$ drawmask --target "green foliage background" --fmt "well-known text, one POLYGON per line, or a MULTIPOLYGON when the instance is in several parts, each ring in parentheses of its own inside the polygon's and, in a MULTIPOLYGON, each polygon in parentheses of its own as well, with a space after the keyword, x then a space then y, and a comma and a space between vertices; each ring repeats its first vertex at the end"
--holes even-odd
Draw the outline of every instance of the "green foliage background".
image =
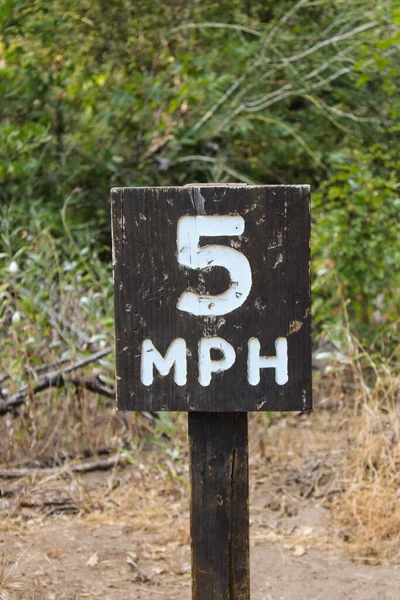
POLYGON ((3 0, 0 7, 0 195, 2 226, 1 270, 3 277, 0 317, 5 328, 13 310, 25 315, 14 286, 28 286, 38 305, 61 302, 62 292, 53 292, 55 277, 74 285, 87 298, 87 289, 106 298, 103 315, 110 312, 109 191, 111 186, 184 184, 190 182, 311 183, 313 192, 313 221, 314 317, 316 334, 342 322, 345 311, 354 330, 372 345, 383 330, 395 340, 400 288, 399 216, 400 9, 398 1, 378 0, 225 1, 71 0, 3 0), (14 260, 19 270, 10 286, 9 266, 14 260), (48 250, 59 267, 52 269, 43 259, 48 250), (53 272, 51 285, 45 271, 53 272))

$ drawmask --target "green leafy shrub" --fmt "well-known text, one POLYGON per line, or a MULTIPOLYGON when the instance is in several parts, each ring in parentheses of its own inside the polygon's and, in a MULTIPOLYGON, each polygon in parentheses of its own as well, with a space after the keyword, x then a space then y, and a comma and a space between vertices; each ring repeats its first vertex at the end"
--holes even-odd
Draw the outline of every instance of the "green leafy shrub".
POLYGON ((339 284, 347 305, 347 311, 354 326, 361 333, 374 330, 378 326, 395 320, 400 306, 400 223, 399 219, 400 205, 400 185, 397 178, 400 168, 400 161, 397 150, 379 144, 366 151, 355 150, 347 155, 345 163, 334 165, 334 172, 313 197, 316 220, 313 232, 314 273, 314 317, 316 322, 333 323, 341 313, 341 299, 336 290, 339 284))

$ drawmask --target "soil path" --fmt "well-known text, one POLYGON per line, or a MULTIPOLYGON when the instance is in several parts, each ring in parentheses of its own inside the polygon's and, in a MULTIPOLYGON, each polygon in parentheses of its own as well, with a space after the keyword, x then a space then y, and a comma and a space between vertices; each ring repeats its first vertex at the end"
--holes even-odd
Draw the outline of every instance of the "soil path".
MULTIPOLYGON (((184 436, 171 435, 162 452, 153 447, 147 452, 132 452, 133 464, 123 468, 77 476, 72 473, 17 481, 0 480, 0 600, 7 600, 186 600, 190 600, 190 569, 187 446, 184 436)), ((254 418, 251 424, 250 453, 251 600, 400 600, 400 571, 396 566, 363 564, 361 558, 378 561, 379 556, 370 554, 353 539, 351 529, 341 530, 338 522, 332 523, 330 508, 343 489, 337 478, 347 441, 335 433, 336 421, 328 410, 312 415, 292 416, 276 420, 265 435, 265 421, 254 418)))
MULTIPOLYGON (((170 488, 160 487, 155 480, 145 480, 133 467, 124 470, 120 479, 107 490, 103 475, 91 475, 74 481, 50 481, 32 489, 2 523, 0 554, 7 558, 4 571, 8 573, 9 598, 40 600, 77 600, 101 598, 105 600, 188 600, 190 596, 190 555, 189 551, 187 493, 175 485, 170 488), (81 511, 77 514, 50 514, 43 501, 53 502, 75 488, 75 504, 81 511)), ((357 564, 338 557, 327 542, 329 526, 328 512, 313 498, 302 499, 295 489, 282 486, 282 473, 265 480, 253 470, 251 512, 251 600, 398 600, 400 596, 400 571, 394 567, 357 564)), ((285 472, 285 482, 291 478, 285 472)))
MULTIPOLYGON (((170 541, 160 546, 154 536, 142 532, 139 536, 125 524, 85 526, 79 523, 61 519, 32 535, 5 536, 0 548, 8 552, 12 543, 19 552, 20 562, 15 574, 20 584, 36 591, 36 597, 48 600, 76 600, 86 598, 101 598, 105 600, 186 600, 190 599, 189 547, 176 542, 170 532, 170 541)), ((259 543, 251 550, 252 600, 398 600, 400 596, 400 571, 389 567, 359 565, 332 557, 310 547, 303 556, 296 556, 296 549, 278 539, 277 541, 259 543)))

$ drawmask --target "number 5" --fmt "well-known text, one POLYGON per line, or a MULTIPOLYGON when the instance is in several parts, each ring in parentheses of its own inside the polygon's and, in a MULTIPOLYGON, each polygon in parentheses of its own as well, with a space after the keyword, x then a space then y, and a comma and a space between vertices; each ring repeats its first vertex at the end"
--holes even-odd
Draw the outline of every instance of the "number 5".
POLYGON ((216 266, 224 267, 230 274, 231 283, 229 287, 224 293, 217 295, 202 295, 187 291, 182 294, 177 303, 177 309, 198 316, 214 316, 223 315, 233 311, 244 303, 250 292, 252 284, 251 268, 247 258, 240 252, 228 246, 215 245, 199 246, 200 236, 237 236, 243 233, 245 225, 244 219, 240 216, 222 215, 224 216, 187 216, 181 217, 178 223, 177 232, 178 263, 187 267, 198 270, 216 266))

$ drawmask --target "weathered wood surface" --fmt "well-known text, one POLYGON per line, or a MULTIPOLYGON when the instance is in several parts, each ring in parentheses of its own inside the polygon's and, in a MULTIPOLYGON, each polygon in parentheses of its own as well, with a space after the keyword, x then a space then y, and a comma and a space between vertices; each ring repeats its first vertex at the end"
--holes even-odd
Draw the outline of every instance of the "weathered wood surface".
MULTIPOLYGON (((115 300, 117 394, 119 408, 125 410, 232 411, 283 410, 309 410, 311 406, 311 371, 309 241, 310 231, 309 186, 231 186, 144 188, 117 188, 112 191, 113 237, 115 300), (177 309, 177 303, 183 292, 218 295, 227 290, 232 283, 228 270, 220 266, 211 266, 199 270, 178 264, 177 228, 182 216, 239 215, 244 221, 244 232, 240 235, 206 236, 198 238, 200 250, 213 244, 234 249, 246 257, 251 269, 252 280, 251 289, 244 303, 227 314, 216 316, 199 316, 177 309), (141 379, 141 356, 143 339, 150 339, 161 355, 165 355, 172 341, 179 338, 185 340, 187 351, 187 380, 185 385, 176 385, 173 372, 161 377, 154 369, 154 382, 144 386, 141 379), (212 375, 211 384, 204 386, 199 383, 198 352, 199 340, 215 336, 223 338, 235 349, 236 359, 230 369, 212 375), (283 385, 277 383, 273 367, 260 370, 260 384, 250 386, 248 375, 248 341, 251 337, 260 341, 260 356, 275 356, 275 340, 282 337, 287 340, 288 381, 283 385)), ((214 350, 213 360, 219 360, 214 350)))
POLYGON ((191 528, 192 550, 192 600, 249 600, 249 519, 248 496, 248 458, 247 413, 189 413, 190 474, 191 478, 191 528))

